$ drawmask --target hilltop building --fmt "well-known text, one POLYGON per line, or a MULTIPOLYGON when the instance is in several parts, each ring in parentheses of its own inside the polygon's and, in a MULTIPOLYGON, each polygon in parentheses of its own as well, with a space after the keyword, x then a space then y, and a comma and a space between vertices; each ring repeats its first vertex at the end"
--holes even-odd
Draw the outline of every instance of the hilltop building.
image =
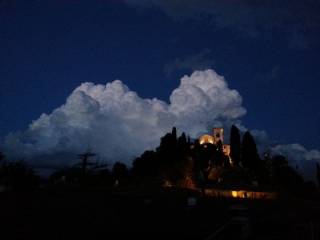
POLYGON ((201 145, 210 144, 217 144, 220 140, 222 145, 224 155, 228 157, 230 161, 231 164, 232 160, 230 156, 230 145, 228 144, 224 144, 224 129, 222 128, 213 128, 212 135, 206 134, 203 135, 199 137, 199 142, 201 145))

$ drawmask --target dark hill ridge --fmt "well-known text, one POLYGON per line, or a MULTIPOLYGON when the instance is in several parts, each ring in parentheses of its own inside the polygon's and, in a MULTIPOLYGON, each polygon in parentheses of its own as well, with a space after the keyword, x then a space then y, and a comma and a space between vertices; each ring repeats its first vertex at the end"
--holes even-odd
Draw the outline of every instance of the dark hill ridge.
MULTIPOLYGON (((298 239, 319 236, 320 210, 318 189, 314 184, 307 182, 291 167, 283 156, 270 156, 266 153, 263 159, 258 155, 253 137, 248 132, 242 141, 230 141, 230 156, 225 155, 221 141, 201 144, 198 140, 192 142, 184 133, 178 137, 174 127, 172 132, 165 135, 161 140, 159 147, 153 151, 147 151, 134 160, 132 168, 128 168, 125 164, 118 162, 111 169, 106 165, 96 164, 89 154, 81 154, 80 163, 71 168, 57 171, 48 179, 42 179, 36 176, 31 168, 22 162, 12 162, 2 158, 0 172, 1 180, 0 204, 2 235, 6 239, 121 239, 127 237, 135 239, 209 239, 233 239, 241 237, 252 239, 298 239)), ((234 126, 233 134, 238 131, 234 126)))

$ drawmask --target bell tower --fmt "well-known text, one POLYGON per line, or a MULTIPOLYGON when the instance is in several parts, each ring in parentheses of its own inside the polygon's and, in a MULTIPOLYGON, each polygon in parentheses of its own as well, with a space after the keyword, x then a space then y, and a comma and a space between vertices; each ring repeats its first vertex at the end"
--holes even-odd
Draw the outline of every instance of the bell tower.
POLYGON ((213 128, 213 135, 215 144, 219 141, 221 141, 222 145, 223 143, 224 138, 223 140, 224 133, 223 130, 224 132, 223 128, 213 128))

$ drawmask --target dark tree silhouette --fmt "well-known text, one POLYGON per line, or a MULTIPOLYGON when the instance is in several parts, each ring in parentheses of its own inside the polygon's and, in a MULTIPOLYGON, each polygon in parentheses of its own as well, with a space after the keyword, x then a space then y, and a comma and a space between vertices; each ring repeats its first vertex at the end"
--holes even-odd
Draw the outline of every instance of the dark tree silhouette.
POLYGON ((166 134, 165 136, 161 138, 160 145, 155 151, 147 151, 139 157, 135 159, 133 163, 132 174, 136 182, 140 184, 144 181, 145 183, 142 185, 150 185, 146 183, 148 182, 152 184, 161 185, 166 182, 170 182, 172 184, 180 184, 188 174, 189 179, 192 174, 189 173, 191 168, 193 172, 193 160, 190 156, 191 154, 190 152, 191 142, 187 140, 186 134, 183 133, 177 138, 176 128, 174 127, 171 132, 166 134))
POLYGON ((190 176, 190 169, 193 167, 189 167, 192 165, 192 161, 188 157, 190 154, 190 146, 187 141, 187 139, 185 133, 181 133, 183 134, 177 139, 177 143, 176 148, 173 154, 176 158, 173 160, 172 169, 170 175, 170 179, 176 182, 180 180, 186 176, 186 174, 190 176), (186 173, 189 172, 188 174, 186 173))
POLYGON ((153 151, 145 151, 140 157, 136 158, 133 162, 132 173, 134 177, 142 179, 146 181, 151 181, 154 180, 158 177, 159 171, 159 163, 157 154, 153 151), (148 178, 148 180, 145 180, 145 178, 148 178))
POLYGON ((5 158, 5 157, 3 153, 1 151, 0 153, 0 164, 5 158))
POLYGON ((225 161, 225 156, 223 152, 223 146, 221 141, 219 141, 216 143, 216 147, 214 153, 214 164, 217 166, 223 166, 225 161))
POLYGON ((161 138, 160 145, 157 149, 157 152, 161 153, 163 155, 170 155, 170 153, 174 152, 174 151, 176 147, 177 141, 176 132, 175 128, 173 128, 172 133, 168 133, 163 137, 161 138))
POLYGON ((320 188, 320 166, 318 162, 316 165, 317 179, 318 185, 320 188))
POLYGON ((190 146, 191 144, 191 139, 189 135, 188 134, 187 140, 187 142, 190 146))
POLYGON ((116 162, 113 167, 112 172, 113 179, 117 182, 117 186, 120 182, 120 184, 126 183, 129 178, 129 172, 127 167, 124 163, 116 162))
POLYGON ((163 137, 161 138, 160 145, 157 149, 156 151, 159 158, 159 163, 158 161, 160 171, 164 171, 164 172, 171 168, 174 162, 177 161, 177 150, 176 152, 177 144, 176 132, 175 128, 173 128, 172 133, 168 133, 163 137))
POLYGON ((177 151, 180 158, 184 158, 189 152, 188 153, 189 147, 189 143, 188 145, 187 139, 185 133, 181 133, 183 134, 177 139, 177 151))
MULTIPOLYGON (((241 149, 239 146, 240 131, 234 127, 232 140, 235 146, 233 153, 236 159, 240 158, 240 163, 236 160, 238 166, 234 168, 229 168, 229 158, 224 155, 223 150, 223 145, 221 141, 216 144, 205 144, 201 145, 197 139, 192 145, 183 132, 177 139, 175 127, 172 131, 161 138, 160 146, 154 151, 146 151, 139 157, 134 160, 131 173, 135 182, 142 186, 158 186, 170 184, 170 185, 191 188, 196 185, 201 188, 215 181, 222 181, 226 183, 236 183, 250 184, 254 181, 263 186, 274 182, 274 187, 281 186, 285 189, 292 187, 289 183, 294 183, 302 189, 303 181, 300 175, 292 168, 288 164, 285 158, 279 157, 271 159, 268 155, 263 162, 259 156, 255 142, 251 134, 247 131, 244 135, 241 149), (224 176, 220 179, 219 175, 224 176), (239 152, 240 148, 241 154, 239 152)), ((113 178, 119 182, 128 174, 125 165, 118 163, 114 165, 113 174, 113 178)))
POLYGON ((177 132, 176 127, 173 127, 172 129, 172 133, 171 133, 173 138, 176 139, 177 139, 177 132))
POLYGON ((248 131, 244 134, 243 138, 241 150, 241 160, 243 167, 252 169, 256 169, 259 165, 260 163, 260 159, 257 148, 256 144, 253 137, 249 131, 248 131))
POLYGON ((215 164, 215 158, 216 146, 212 144, 200 145, 199 141, 197 140, 196 139, 194 146, 191 157, 192 156, 195 160, 195 165, 197 169, 202 171, 207 169, 215 164))
POLYGON ((81 168, 77 167, 72 167, 68 168, 56 171, 50 175, 49 181, 50 183, 55 185, 68 184, 78 184, 81 179, 82 181, 83 177, 83 172, 81 168))
POLYGON ((297 173, 295 169, 289 166, 287 160, 284 156, 280 155, 276 155, 278 156, 274 156, 271 160, 271 165, 273 174, 273 178, 272 180, 273 184, 286 190, 287 191, 295 192, 300 191, 304 182, 303 178, 297 173))
POLYGON ((239 130, 236 126, 232 125, 231 129, 230 140, 230 154, 232 161, 236 167, 237 166, 238 166, 240 162, 241 148, 241 139, 239 130))
POLYGON ((6 161, 1 165, 0 172, 0 181, 7 189, 20 190, 28 190, 36 187, 39 182, 39 177, 35 175, 35 174, 31 167, 30 167, 23 161, 14 161, 16 162, 10 161, 6 161))

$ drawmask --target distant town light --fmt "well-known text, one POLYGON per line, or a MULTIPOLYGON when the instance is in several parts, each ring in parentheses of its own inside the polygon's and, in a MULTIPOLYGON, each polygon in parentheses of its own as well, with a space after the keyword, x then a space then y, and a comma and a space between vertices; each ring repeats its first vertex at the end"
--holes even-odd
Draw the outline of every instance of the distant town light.
POLYGON ((238 196, 238 192, 236 191, 232 191, 232 197, 237 198, 238 196))

